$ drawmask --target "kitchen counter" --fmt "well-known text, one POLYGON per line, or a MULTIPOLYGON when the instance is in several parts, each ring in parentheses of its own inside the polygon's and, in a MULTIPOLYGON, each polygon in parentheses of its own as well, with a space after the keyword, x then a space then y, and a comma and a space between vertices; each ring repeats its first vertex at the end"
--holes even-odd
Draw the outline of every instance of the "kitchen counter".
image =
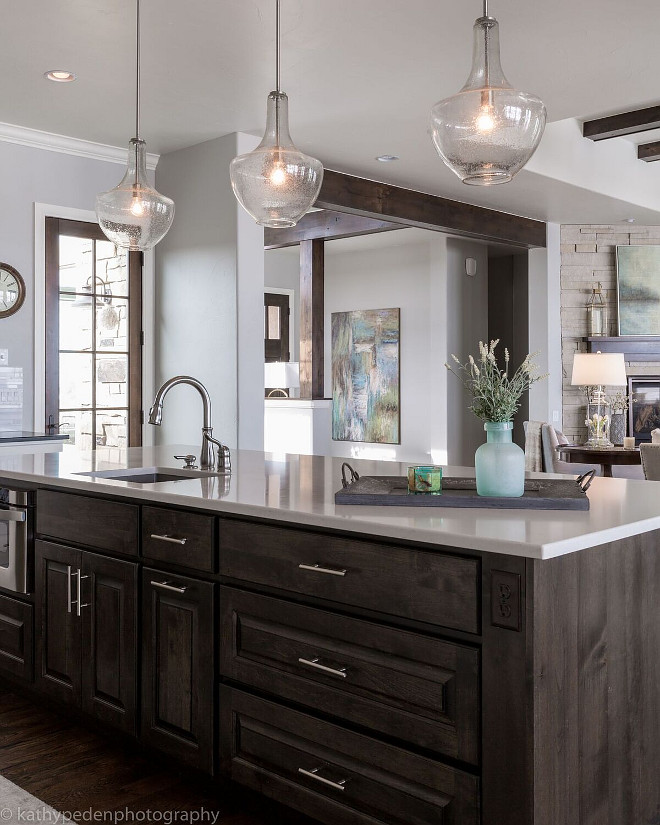
MULTIPOLYGON (((596 478, 588 492, 591 507, 588 512, 450 509, 413 511, 409 508, 334 505, 334 494, 341 486, 341 458, 290 455, 234 450, 232 477, 197 478, 153 484, 141 484, 80 476, 83 472, 139 467, 182 468, 172 455, 199 452, 194 447, 177 445, 157 448, 101 448, 92 454, 70 450, 56 453, 0 456, 0 478, 90 493, 103 494, 226 513, 377 536, 530 558, 547 559, 660 529, 660 483, 623 479, 596 478)), ((350 459, 350 463, 361 474, 406 475, 407 464, 350 459)), ((447 467, 446 475, 473 475, 473 468, 447 467)))
POLYGON ((56 433, 38 433, 26 431, 0 431, 0 444, 4 445, 9 444, 50 441, 66 441, 70 438, 68 435, 56 433))

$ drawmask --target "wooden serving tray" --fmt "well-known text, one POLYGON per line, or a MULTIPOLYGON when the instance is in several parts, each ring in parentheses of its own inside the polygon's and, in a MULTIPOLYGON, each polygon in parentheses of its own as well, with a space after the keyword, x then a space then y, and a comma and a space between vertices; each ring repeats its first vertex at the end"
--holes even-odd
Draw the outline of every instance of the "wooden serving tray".
POLYGON ((416 494, 408 492, 407 478, 396 476, 363 476, 351 482, 335 494, 335 504, 422 507, 449 507, 468 508, 513 509, 568 510, 589 511, 590 504, 586 493, 575 479, 526 480, 524 496, 518 498, 502 497, 485 497, 477 495, 475 479, 446 477, 442 479, 442 492, 435 494, 422 493, 416 494))

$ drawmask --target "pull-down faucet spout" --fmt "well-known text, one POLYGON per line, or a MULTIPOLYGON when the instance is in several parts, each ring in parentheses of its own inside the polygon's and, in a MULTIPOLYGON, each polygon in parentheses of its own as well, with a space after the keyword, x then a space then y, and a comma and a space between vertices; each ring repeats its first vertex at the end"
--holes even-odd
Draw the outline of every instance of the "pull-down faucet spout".
POLYGON ((212 437, 211 411, 211 401, 208 391, 201 382, 190 376, 176 376, 165 382, 157 392, 150 410, 148 419, 150 424, 159 426, 162 422, 163 401, 166 395, 172 387, 181 384, 187 384, 195 388, 202 398, 203 408, 202 442, 200 458, 200 468, 205 469, 215 469, 229 471, 231 467, 230 450, 212 437), (216 461, 214 445, 218 445, 218 455, 216 461))

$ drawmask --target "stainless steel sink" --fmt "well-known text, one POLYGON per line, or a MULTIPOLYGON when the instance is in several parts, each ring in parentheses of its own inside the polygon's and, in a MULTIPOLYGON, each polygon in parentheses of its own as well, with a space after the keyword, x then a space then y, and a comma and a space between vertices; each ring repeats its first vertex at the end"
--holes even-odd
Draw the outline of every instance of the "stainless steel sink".
POLYGON ((75 473, 76 475, 141 484, 150 484, 166 482, 223 476, 222 472, 174 468, 152 467, 142 467, 137 468, 97 471, 75 473))

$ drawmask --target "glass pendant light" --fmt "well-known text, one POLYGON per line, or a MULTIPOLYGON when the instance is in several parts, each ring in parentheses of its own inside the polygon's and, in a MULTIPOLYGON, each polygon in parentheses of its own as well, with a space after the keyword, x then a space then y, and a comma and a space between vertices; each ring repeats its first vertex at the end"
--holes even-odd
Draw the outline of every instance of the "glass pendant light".
POLYGON ((266 130, 262 141, 254 151, 235 157, 230 166, 230 174, 233 191, 238 201, 260 226, 275 228, 293 227, 312 206, 319 194, 323 177, 323 167, 320 161, 304 154, 295 147, 289 134, 288 117, 288 96, 280 90, 280 0, 276 0, 276 89, 268 95, 266 130))
POLYGON ((148 180, 146 166, 146 142, 140 138, 140 0, 136 1, 136 136, 129 141, 127 170, 122 180, 115 188, 96 196, 96 211, 99 224, 107 238, 119 247, 133 251, 144 251, 153 248, 165 235, 171 226, 174 215, 174 202, 151 187, 148 180))
POLYGON ((466 83, 459 93, 436 104, 431 111, 431 135, 437 152, 449 168, 466 184, 489 185, 508 182, 525 164, 536 150, 545 128, 546 110, 542 101, 534 95, 512 89, 504 75, 500 63, 499 32, 498 22, 488 14, 488 0, 484 0, 483 16, 475 21, 472 69, 466 83))

